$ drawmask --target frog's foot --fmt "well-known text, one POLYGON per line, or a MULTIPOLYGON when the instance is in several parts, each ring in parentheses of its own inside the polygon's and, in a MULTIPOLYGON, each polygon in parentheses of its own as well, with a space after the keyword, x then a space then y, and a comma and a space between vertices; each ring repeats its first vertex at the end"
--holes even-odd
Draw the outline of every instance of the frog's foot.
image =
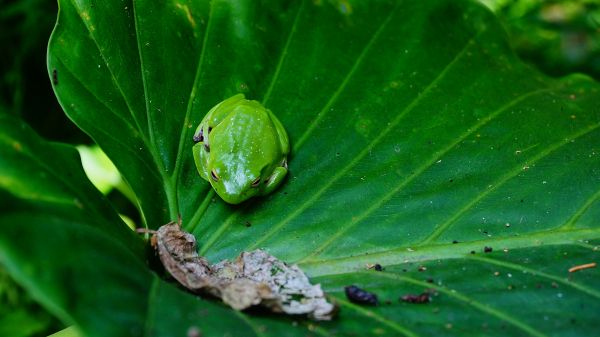
POLYGON ((264 188, 262 194, 265 195, 270 193, 274 191, 283 181, 288 171, 287 166, 287 162, 284 162, 285 166, 281 166, 276 168, 275 169, 270 177, 266 179, 264 188))

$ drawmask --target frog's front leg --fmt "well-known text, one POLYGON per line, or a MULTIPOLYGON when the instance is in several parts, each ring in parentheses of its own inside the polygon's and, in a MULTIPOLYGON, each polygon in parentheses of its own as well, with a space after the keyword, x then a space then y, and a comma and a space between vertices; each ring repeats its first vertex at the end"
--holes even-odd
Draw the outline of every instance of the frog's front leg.
POLYGON ((201 143, 197 143, 197 144, 193 146, 193 156, 196 168, 201 177, 206 180, 209 181, 207 170, 208 164, 208 153, 206 150, 205 144, 201 143))
POLYGON ((287 167, 281 166, 276 168, 275 168, 272 174, 268 179, 265 184, 264 188, 261 194, 266 195, 270 193, 276 189, 283 181, 288 171, 287 167))

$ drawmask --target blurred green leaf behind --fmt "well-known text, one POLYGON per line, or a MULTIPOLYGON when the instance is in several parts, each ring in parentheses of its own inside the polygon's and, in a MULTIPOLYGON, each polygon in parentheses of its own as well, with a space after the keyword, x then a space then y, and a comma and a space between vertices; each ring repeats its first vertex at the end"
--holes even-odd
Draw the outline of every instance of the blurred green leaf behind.
MULTIPOLYGON (((69 120, 58 103, 52 90, 51 83, 46 70, 46 55, 48 40, 54 26, 58 9, 57 2, 52 0, 0 0, 0 44, 5 52, 0 53, 0 112, 5 112, 20 116, 24 120, 39 134, 49 140, 75 144, 93 144, 92 140, 69 120)), ((116 209, 135 222, 140 219, 129 189, 123 181, 113 186, 106 186, 101 190, 113 203, 116 209)), ((108 172, 100 172, 94 181, 106 180, 108 172)), ((89 156, 84 158, 86 167, 93 165, 93 160, 88 160, 89 156)))
POLYGON ((505 0, 480 0, 496 13, 505 26, 510 35, 511 43, 521 58, 537 67, 544 72, 553 76, 561 76, 576 72, 586 73, 596 79, 600 79, 600 0, 552 0, 521 0, 517 1, 505 0))
POLYGON ((59 321, 55 319, 47 312, 31 299, 27 293, 13 281, 1 264, 0 266, 0 336, 20 337, 35 336, 44 336, 59 329, 62 325, 59 321))
POLYGON ((39 133, 47 139, 75 143, 90 143, 89 138, 72 123, 68 119, 58 104, 52 91, 45 67, 47 42, 54 25, 58 8, 56 1, 48 0, 0 0, 0 45, 3 51, 0 55, 0 105, 7 111, 15 115, 19 115, 39 133))
MULTIPOLYGON (((0 113, 8 113, 20 116, 46 138, 75 144, 90 143, 89 138, 68 119, 60 107, 52 91, 50 82, 46 70, 46 50, 49 36, 55 23, 58 7, 56 1, 48 0, 0 0, 0 44, 2 52, 0 54, 0 113)), ((31 298, 7 273, 4 266, 0 265, 0 336, 20 337, 31 336, 46 336, 61 329, 64 325, 54 318, 31 298)))

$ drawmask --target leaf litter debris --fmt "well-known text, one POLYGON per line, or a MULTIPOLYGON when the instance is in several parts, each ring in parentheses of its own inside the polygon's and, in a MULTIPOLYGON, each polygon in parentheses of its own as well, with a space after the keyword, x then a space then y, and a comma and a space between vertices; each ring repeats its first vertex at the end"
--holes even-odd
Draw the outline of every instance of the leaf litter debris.
POLYGON ((377 295, 371 292, 369 292, 354 285, 351 285, 344 288, 346 296, 350 301, 354 303, 368 305, 377 306, 379 303, 377 295))
POLYGON ((571 273, 586 269, 593 268, 595 268, 597 264, 595 262, 591 262, 593 263, 590 263, 574 266, 568 269, 568 272, 571 273))
POLYGON ((401 297, 400 300, 404 302, 416 304, 425 304, 430 302, 431 300, 431 295, 430 291, 426 291, 422 293, 417 295, 413 294, 407 294, 401 297))
POLYGON ((258 305, 277 313, 296 314, 305 314, 310 318, 316 320, 332 320, 337 310, 335 305, 327 301, 325 294, 319 284, 311 285, 306 275, 295 265, 290 266, 264 251, 259 249, 249 252, 243 252, 233 261, 225 260, 212 265, 203 257, 198 255, 196 239, 193 235, 181 229, 180 221, 161 226, 156 232, 138 228, 138 232, 152 233, 151 244, 158 252, 159 257, 166 270, 182 285, 189 290, 196 293, 206 293, 217 297, 236 310, 242 310, 258 305))

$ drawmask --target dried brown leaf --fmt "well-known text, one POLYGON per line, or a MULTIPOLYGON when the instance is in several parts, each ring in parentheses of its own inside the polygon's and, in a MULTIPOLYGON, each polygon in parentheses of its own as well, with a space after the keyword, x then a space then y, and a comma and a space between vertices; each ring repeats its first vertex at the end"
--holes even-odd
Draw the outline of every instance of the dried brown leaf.
POLYGON ((283 312, 289 314, 305 314, 316 320, 330 320, 336 312, 336 306, 328 301, 319 284, 312 285, 305 274, 295 265, 290 266, 262 250, 241 253, 235 261, 225 260, 211 266, 206 259, 198 255, 196 241, 193 235, 182 230, 179 223, 173 222, 160 227, 153 235, 152 241, 166 270, 183 286, 193 292, 204 292, 220 298, 227 304, 238 311, 257 305, 265 307, 274 312, 283 312))

